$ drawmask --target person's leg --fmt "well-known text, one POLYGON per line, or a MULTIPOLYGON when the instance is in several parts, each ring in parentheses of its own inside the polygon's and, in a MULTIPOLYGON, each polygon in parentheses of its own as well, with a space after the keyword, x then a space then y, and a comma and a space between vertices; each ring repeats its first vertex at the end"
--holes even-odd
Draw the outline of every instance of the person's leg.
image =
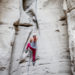
POLYGON ((35 64, 36 54, 36 50, 34 48, 33 53, 33 67, 35 64))
POLYGON ((36 50, 34 48, 33 53, 33 62, 35 62, 36 50))
POLYGON ((30 48, 32 51, 32 57, 33 65, 35 65, 36 53, 36 49, 35 49, 31 47, 30 48))

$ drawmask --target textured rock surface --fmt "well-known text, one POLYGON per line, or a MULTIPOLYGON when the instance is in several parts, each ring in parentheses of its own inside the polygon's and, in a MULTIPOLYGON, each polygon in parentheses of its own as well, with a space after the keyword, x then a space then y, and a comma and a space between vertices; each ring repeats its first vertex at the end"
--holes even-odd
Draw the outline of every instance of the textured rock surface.
POLYGON ((14 22, 19 19, 19 1, 17 0, 13 0, 13 3, 12 0, 0 0, 0 75, 9 75, 9 65, 11 60, 10 57, 11 59, 12 46, 14 39, 14 35, 15 31, 13 25, 14 22))
POLYGON ((38 4, 37 13, 38 11, 37 15, 38 13, 38 19, 40 30, 39 42, 38 47, 38 52, 40 59, 36 62, 36 66, 32 68, 32 65, 30 68, 30 74, 35 75, 33 74, 38 75, 71 75, 70 64, 70 59, 68 58, 69 54, 67 51, 68 49, 67 29, 67 25, 65 24, 65 20, 60 20, 64 15, 65 17, 65 15, 63 11, 63 1, 61 0, 42 0, 44 1, 39 0, 37 6, 38 4), (60 40, 60 41, 57 40, 61 39, 60 40))
POLYGON ((68 25, 69 39, 69 46, 70 50, 71 62, 71 67, 73 74, 74 75, 75 75, 75 0, 69 0, 67 1, 68 11, 67 15, 68 17, 68 25))
MULTIPOLYGON (((64 9, 68 10, 66 12, 66 14, 63 9, 63 1, 66 1, 66 0, 37 0, 37 4, 36 5, 36 0, 12 0, 0 0, 0 75, 27 75, 28 71, 27 72, 28 68, 29 61, 28 63, 29 58, 27 56, 25 59, 26 61, 20 64, 19 65, 20 58, 22 54, 22 49, 23 51, 24 44, 26 41, 30 31, 33 29, 33 30, 32 35, 33 33, 33 32, 37 32, 37 29, 36 29, 38 26, 37 26, 39 23, 39 29, 39 33, 37 33, 38 37, 38 41, 37 44, 38 48, 37 53, 37 57, 39 58, 36 62, 36 64, 33 68, 32 63, 33 62, 30 62, 29 73, 29 75, 75 75, 74 73, 75 69, 75 50, 74 52, 75 42, 74 33, 75 33, 74 29, 75 29, 74 25, 75 9, 74 11, 75 5, 75 1, 73 0, 67 0, 66 5, 67 5, 67 8, 64 7, 64 9), (14 23, 15 23, 16 27, 16 35, 15 35, 14 23), (69 40, 68 37, 68 33, 69 35, 69 40), (15 38, 15 42, 14 40, 14 36, 15 38), (14 43, 14 46, 13 43, 13 41, 14 43), (37 17, 37 21, 36 19, 37 17), (37 22, 38 20, 38 24, 37 22), (13 45, 13 47, 11 46, 13 45), (71 56, 71 60, 70 58, 71 56)), ((23 54, 25 58, 26 55, 27 54, 23 54)))
MULTIPOLYGON (((38 51, 37 56, 39 56, 39 60, 36 61, 36 64, 34 68, 32 65, 32 61, 30 64, 30 69, 29 74, 34 75, 34 74, 37 75, 51 75, 49 74, 54 75, 71 75, 70 62, 68 47, 69 47, 68 45, 68 41, 67 37, 68 39, 67 28, 66 21, 62 19, 65 15, 64 11, 63 10, 63 2, 62 0, 60 1, 58 0, 55 2, 55 4, 53 0, 52 1, 48 1, 44 0, 43 1, 39 0, 37 5, 38 5, 37 11, 38 21, 40 29, 40 33, 38 41, 38 51), (54 5, 52 4, 53 3, 54 3, 54 5), (60 38, 60 42, 59 40, 60 38)), ((14 57, 13 65, 11 74, 14 75, 18 74, 21 75, 25 75, 29 72, 27 72, 28 66, 27 67, 28 63, 29 62, 25 62, 23 63, 19 65, 19 57, 20 53, 21 53, 20 51, 22 50, 24 41, 20 41, 18 40, 21 39, 26 40, 23 37, 24 34, 26 31, 26 36, 24 37, 26 37, 28 32, 30 31, 26 29, 24 33, 24 29, 23 27, 20 27, 20 30, 17 37, 16 38, 16 43, 14 51, 15 49, 15 55, 13 55, 14 57), (21 43, 20 48, 19 46, 20 42, 21 43), (19 36, 23 36, 20 38, 19 37, 19 36), (18 65, 20 66, 16 66, 14 65, 18 65), (18 51, 19 48, 19 52, 18 51)), ((28 58, 25 60, 28 61, 28 58)))

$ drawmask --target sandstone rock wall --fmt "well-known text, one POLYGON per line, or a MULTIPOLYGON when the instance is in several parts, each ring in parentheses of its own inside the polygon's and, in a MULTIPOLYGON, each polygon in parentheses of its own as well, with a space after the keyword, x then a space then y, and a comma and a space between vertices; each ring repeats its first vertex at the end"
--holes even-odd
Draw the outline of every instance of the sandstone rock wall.
POLYGON ((75 75, 74 73, 75 71, 75 54, 74 46, 75 48, 74 29, 75 28, 74 26, 75 2, 74 0, 38 0, 4 0, 0 0, 0 75, 25 75, 28 73, 27 68, 28 60, 30 58, 25 58, 26 62, 21 63, 23 64, 19 64, 20 58, 21 57, 23 48, 28 36, 30 31, 33 29, 31 36, 36 32, 38 36, 38 40, 37 44, 38 48, 37 53, 37 57, 39 58, 36 62, 36 64, 33 68, 32 63, 32 62, 30 63, 29 74, 32 75, 75 75), (63 5, 64 1, 67 2, 64 4, 68 7, 66 7, 66 11, 64 11, 65 7, 63 9, 63 5), (15 28, 14 26, 15 24, 15 28), (16 32, 15 30, 16 28, 16 32))
POLYGON ((9 75, 9 66, 10 62, 11 58, 10 60, 11 57, 12 47, 14 39, 15 35, 14 37, 15 33, 15 30, 13 26, 14 22, 18 20, 19 18, 19 12, 20 14, 19 7, 19 0, 13 0, 13 3, 12 0, 0 0, 0 42, 1 40, 0 45, 0 75, 9 75))
POLYGON ((67 15, 68 19, 67 17, 68 22, 68 26, 69 40, 69 45, 70 51, 71 63, 71 67, 73 75, 75 75, 75 0, 67 0, 67 7, 68 7, 67 11, 67 15))

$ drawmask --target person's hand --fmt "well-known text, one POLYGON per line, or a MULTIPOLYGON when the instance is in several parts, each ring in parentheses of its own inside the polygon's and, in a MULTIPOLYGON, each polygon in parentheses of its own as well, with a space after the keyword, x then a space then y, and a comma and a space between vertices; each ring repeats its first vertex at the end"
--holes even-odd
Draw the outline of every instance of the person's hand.
POLYGON ((29 50, 25 50, 25 53, 29 52, 27 51, 29 50))

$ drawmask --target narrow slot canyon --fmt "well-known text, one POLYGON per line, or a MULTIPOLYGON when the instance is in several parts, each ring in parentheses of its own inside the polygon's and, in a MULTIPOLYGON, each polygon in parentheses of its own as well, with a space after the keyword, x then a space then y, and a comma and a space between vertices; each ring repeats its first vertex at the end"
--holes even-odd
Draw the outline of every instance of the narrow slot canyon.
POLYGON ((0 0, 0 75, 75 75, 75 37, 74 32, 75 34, 75 0, 12 0, 0 0), (37 59, 34 67, 33 64, 32 59, 29 59, 29 56, 25 56, 30 54, 29 53, 25 53, 25 49, 27 44, 34 34, 36 34, 38 40, 37 41, 37 50, 36 57, 37 59), (23 59, 23 60, 20 64, 20 60, 23 59))

